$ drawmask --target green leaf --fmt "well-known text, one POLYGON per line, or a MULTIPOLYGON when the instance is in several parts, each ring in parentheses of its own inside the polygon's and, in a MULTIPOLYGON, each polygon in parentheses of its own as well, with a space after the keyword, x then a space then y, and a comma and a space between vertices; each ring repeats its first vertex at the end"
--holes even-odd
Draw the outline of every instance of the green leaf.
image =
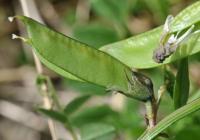
POLYGON ((75 81, 77 80, 64 79, 64 83, 66 83, 67 87, 78 92, 79 93, 86 95, 103 95, 107 94, 106 89, 100 86, 93 84, 85 82, 75 81))
POLYGON ((189 84, 190 86, 189 80, 188 63, 188 58, 183 58, 185 59, 180 60, 178 70, 176 77, 174 89, 173 96, 175 109, 176 109, 186 104, 188 99, 189 93, 189 84))
POLYGON ((131 75, 131 69, 119 61, 110 56, 105 53, 100 51, 93 48, 68 37, 56 32, 37 22, 27 17, 19 16, 18 18, 22 20, 26 24, 31 42, 31 44, 38 56, 41 58, 42 62, 55 71, 68 79, 69 75, 68 72, 76 76, 82 80, 99 85, 105 87, 115 87, 120 89, 123 91, 127 91, 127 80, 125 72, 126 71, 128 75, 131 75))
POLYGON ((82 105, 92 96, 88 95, 84 95, 86 96, 81 96, 76 98, 73 100, 65 107, 64 112, 65 114, 69 115, 76 111, 80 106, 81 108, 81 104, 82 105))
POLYGON ((176 32, 177 31, 182 30, 189 27, 194 24, 195 26, 198 22, 199 25, 200 19, 199 15, 200 9, 200 1, 198 1, 194 3, 186 8, 177 15, 174 20, 172 24, 172 32, 176 32))
POLYGON ((110 116, 118 114, 112 110, 109 106, 103 105, 102 106, 98 106, 85 108, 85 109, 81 111, 69 116, 69 118, 70 122, 74 125, 79 126, 93 122, 99 122, 103 120, 107 117, 110 116))
MULTIPOLYGON (((162 31, 162 26, 159 27, 144 33, 135 36, 118 42, 101 47, 100 50, 101 50, 111 55, 127 65, 134 68, 148 68, 157 67, 161 65, 153 61, 152 57, 154 49, 158 47, 159 41, 160 36, 162 31)), ((172 27, 171 32, 175 32, 184 30, 194 24, 196 28, 194 29, 196 30, 200 29, 200 15, 199 17, 200 9, 200 1, 198 1, 184 10, 176 16, 172 23, 172 27)), ((170 63, 187 56, 200 52, 200 37, 199 39, 200 33, 197 34, 193 35, 189 38, 189 40, 180 45, 176 52, 163 63, 164 64, 170 63)))
POLYGON ((113 140, 113 139, 115 135, 115 128, 112 126, 107 124, 99 123, 91 123, 93 124, 88 124, 81 128, 80 133, 81 131, 81 140, 113 140))
POLYGON ((29 37, 28 43, 30 43, 36 53, 44 64, 59 74, 67 78, 72 78, 78 80, 86 81, 106 88, 110 90, 118 91, 123 94, 127 96, 141 101, 145 101, 152 97, 151 88, 150 90, 143 80, 147 78, 140 73, 132 72, 131 68, 125 65, 113 57, 101 51, 82 43, 64 35, 54 31, 39 23, 30 18, 23 16, 15 16, 24 22, 26 26, 28 31, 29 37), (131 84, 130 88, 130 79, 135 84, 131 84))
POLYGON ((75 38, 80 41, 92 46, 96 48, 100 48, 99 47, 109 43, 112 43, 118 40, 119 40, 119 38, 116 33, 115 30, 110 27, 106 25, 98 24, 94 24, 93 22, 93 24, 77 26, 74 29, 73 33, 75 38))
POLYGON ((48 110, 43 108, 38 108, 37 110, 41 113, 49 117, 62 123, 67 123, 68 121, 68 120, 65 114, 63 114, 63 113, 52 110, 48 110))
POLYGON ((178 121, 192 113, 200 109, 200 98, 196 100, 191 102, 184 106, 178 109, 166 117, 162 120, 153 128, 149 130, 147 130, 142 134, 138 140, 150 140, 156 137, 157 135, 170 126, 174 123, 178 121))

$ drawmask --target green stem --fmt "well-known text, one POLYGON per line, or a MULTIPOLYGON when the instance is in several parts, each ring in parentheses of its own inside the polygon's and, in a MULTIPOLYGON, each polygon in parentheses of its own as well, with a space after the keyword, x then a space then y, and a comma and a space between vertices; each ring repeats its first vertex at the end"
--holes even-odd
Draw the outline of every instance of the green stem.
POLYGON ((54 102, 59 111, 62 111, 62 106, 60 104, 56 91, 52 83, 52 82, 49 77, 46 77, 47 83, 48 84, 51 95, 53 102, 53 104, 54 102))
MULTIPOLYGON (((52 83, 52 82, 49 77, 41 74, 39 76, 38 74, 37 82, 38 86, 41 86, 42 84, 46 84, 47 86, 48 91, 47 91, 46 95, 47 94, 46 96, 51 98, 52 102, 53 103, 55 104, 58 110, 58 111, 62 112, 63 110, 62 106, 60 104, 58 97, 56 93, 56 91, 52 83)), ((68 130, 73 138, 73 140, 78 140, 78 138, 75 131, 71 125, 68 119, 67 119, 66 123, 64 125, 65 129, 68 130)))
POLYGON ((156 124, 157 109, 156 102, 154 98, 152 100, 148 100, 145 104, 146 108, 146 116, 148 123, 148 127, 149 129, 153 128, 156 124))
MULTIPOLYGON (((52 99, 59 111, 62 112, 63 110, 62 106, 60 104, 58 97, 56 93, 56 91, 52 83, 52 82, 49 77, 47 77, 47 81, 49 88, 51 91, 50 91, 52 99)), ((64 125, 65 128, 70 132, 73 139, 74 140, 78 140, 78 138, 74 129, 71 125, 68 119, 67 118, 67 123, 65 124, 64 125)))
POLYGON ((78 140, 77 134, 76 133, 74 129, 71 125, 69 121, 67 119, 67 121, 64 125, 64 126, 70 133, 73 139, 74 140, 78 140))

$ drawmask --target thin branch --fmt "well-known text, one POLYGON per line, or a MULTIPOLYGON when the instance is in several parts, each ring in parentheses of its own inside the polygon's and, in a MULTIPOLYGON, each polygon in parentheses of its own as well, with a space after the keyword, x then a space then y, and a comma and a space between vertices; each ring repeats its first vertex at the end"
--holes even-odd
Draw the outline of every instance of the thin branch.
POLYGON ((160 104, 162 97, 166 91, 166 85, 164 84, 165 85, 161 85, 158 91, 158 95, 157 104, 157 111, 160 104))
POLYGON ((146 109, 146 117, 149 130, 150 128, 151 130, 154 126, 155 128, 157 116, 157 111, 156 102, 155 98, 154 98, 150 100, 145 103, 146 109))
MULTIPOLYGON (((42 19, 39 14, 35 4, 34 0, 20 0, 20 3, 22 7, 23 12, 25 16, 30 17, 38 21, 43 23, 42 19)), ((51 102, 48 96, 48 86, 44 83, 42 83, 41 88, 41 92, 42 92, 44 96, 43 97, 44 106, 46 109, 50 109, 52 107, 51 102)), ((36 54, 35 54, 33 50, 32 53, 33 51, 34 60, 36 67, 36 69, 38 74, 43 74, 43 70, 42 65, 39 59, 36 54)), ((50 119, 48 119, 48 123, 51 135, 53 140, 57 140, 56 132, 55 127, 55 126, 54 122, 50 119)))

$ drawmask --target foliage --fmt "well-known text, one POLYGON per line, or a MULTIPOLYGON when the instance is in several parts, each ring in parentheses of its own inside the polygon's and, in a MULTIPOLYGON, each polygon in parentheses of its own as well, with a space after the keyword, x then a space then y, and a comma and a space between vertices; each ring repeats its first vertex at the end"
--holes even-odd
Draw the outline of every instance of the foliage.
MULTIPOLYGON (((189 85, 188 57, 196 53, 200 52, 200 42, 199 33, 194 34, 187 40, 181 44, 176 52, 161 64, 155 63, 152 58, 153 52, 158 45, 163 26, 158 27, 152 30, 118 42, 113 42, 121 38, 125 37, 126 32, 123 36, 114 35, 115 29, 107 29, 98 25, 85 28, 83 26, 74 30, 74 34, 77 39, 89 44, 88 45, 52 30, 45 26, 29 18, 22 16, 15 16, 24 22, 27 28, 29 35, 28 43, 31 45, 40 58, 43 63, 51 69, 64 77, 82 82, 88 82, 110 90, 119 91, 128 96, 135 98, 133 95, 127 94, 131 90, 128 86, 131 78, 138 77, 132 74, 131 68, 146 69, 145 72, 151 76, 151 68, 157 69, 161 73, 157 79, 163 79, 166 68, 163 64, 168 64, 168 66, 177 65, 176 62, 179 62, 174 86, 170 87, 171 94, 174 101, 175 110, 163 119, 152 129, 148 129, 141 135, 139 139, 144 140, 149 140, 154 138, 170 126, 181 119, 200 109, 200 99, 187 103, 189 97, 189 93, 190 83, 189 85), (99 40, 98 34, 104 35, 105 31, 108 39, 99 40), (96 34, 92 42, 89 34, 85 36, 86 32, 90 34, 96 34), (113 43, 101 47, 100 46, 108 43, 113 43)), ((124 111, 121 115, 117 112, 113 110, 108 106, 100 106, 87 108, 82 112, 77 110, 93 95, 85 95, 77 98, 72 101, 63 109, 58 111, 52 110, 39 109, 40 112, 62 123, 68 128, 72 129, 76 127, 80 128, 80 132, 82 140, 108 140, 113 139, 116 135, 116 131, 115 127, 120 129, 130 127, 126 121, 120 120, 124 114, 133 115, 134 119, 137 119, 136 112, 124 111)), ((120 1, 116 4, 113 0, 109 1, 103 0, 91 0, 92 10, 99 16, 106 20, 112 19, 119 30, 127 31, 126 21, 130 12, 134 7, 129 7, 128 2, 120 1)), ((198 14, 200 11, 200 2, 196 2, 179 13, 175 18, 172 24, 171 34, 186 31, 191 25, 195 25, 195 31, 199 30, 200 24, 200 18, 198 14)), ((159 14, 161 22, 166 15, 169 7, 163 8, 163 3, 159 4, 155 2, 150 4, 146 1, 144 1, 149 9, 157 16, 156 11, 163 11, 159 14), (153 5, 158 5, 154 10, 153 5)), ((163 82, 155 83, 156 87, 156 93, 159 86, 165 83, 164 79, 163 82)), ((146 91, 144 86, 140 86, 138 90, 146 91)), ((137 90, 138 86, 137 83, 133 90, 137 90)), ((181 133, 177 137, 177 139, 182 138, 181 133)), ((135 79, 133 83, 137 82, 135 79)), ((150 77, 153 79, 156 77, 150 77)))

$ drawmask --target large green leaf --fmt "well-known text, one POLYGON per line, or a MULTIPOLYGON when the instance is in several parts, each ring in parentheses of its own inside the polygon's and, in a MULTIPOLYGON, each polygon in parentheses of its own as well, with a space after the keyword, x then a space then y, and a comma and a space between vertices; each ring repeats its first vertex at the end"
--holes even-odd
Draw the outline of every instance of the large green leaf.
POLYGON ((86 81, 100 85, 104 87, 115 87, 120 89, 123 91, 127 90, 127 82, 126 73, 131 76, 131 69, 119 61, 110 56, 103 52, 93 48, 61 34, 52 30, 41 24, 27 17, 21 16, 17 17, 22 20, 26 25, 28 31, 31 44, 35 51, 44 63, 45 64, 63 76, 68 78, 67 72, 78 77, 82 80, 86 81))
POLYGON ((27 28, 29 36, 28 43, 30 43, 36 53, 44 64, 59 74, 67 78, 73 78, 78 80, 78 78, 84 81, 105 87, 111 90, 119 91, 121 93, 132 98, 138 99, 144 101, 148 100, 151 95, 152 97, 152 90, 151 81, 146 77, 141 74, 134 72, 127 66, 122 63, 113 57, 101 51, 82 43, 64 35, 52 30, 32 19, 24 16, 15 16, 24 22, 27 28), (133 84, 130 84, 130 80, 133 84), (146 83, 146 79, 148 80, 146 83))
POLYGON ((141 136, 138 140, 150 140, 156 137, 157 135, 170 126, 174 123, 185 117, 194 112, 200 109, 200 98, 196 100, 191 102, 184 106, 178 109, 166 117, 162 120, 153 128, 149 130, 146 130, 141 136))
MULTIPOLYGON (((154 49, 158 47, 160 35, 161 35, 163 26, 157 28, 152 30, 124 40, 111 44, 102 47, 99 49, 113 56, 118 59, 122 62, 131 67, 136 68, 147 68, 156 67, 162 65, 157 63, 153 61, 152 57, 154 49)), ((194 24, 196 28, 195 29, 195 30, 199 29, 200 23, 200 15, 199 17, 200 9, 200 0, 192 5, 185 9, 179 14, 176 16, 172 23, 172 27, 171 32, 175 32, 184 30, 194 24)), ((200 33, 197 34, 194 35, 193 34, 187 42, 181 44, 181 45, 175 53, 170 57, 164 61, 164 64, 172 62, 182 58, 196 53, 200 51, 200 39, 199 37, 200 33)))
POLYGON ((189 80, 188 63, 188 58, 183 58, 185 59, 180 60, 178 70, 176 77, 174 88, 173 96, 175 109, 176 109, 186 104, 187 102, 187 101, 189 94, 189 80))
POLYGON ((78 92, 85 95, 103 95, 107 94, 107 91, 106 93, 105 88, 102 87, 97 85, 85 82, 78 81, 69 79, 64 79, 64 84, 67 85, 68 88, 78 92))

